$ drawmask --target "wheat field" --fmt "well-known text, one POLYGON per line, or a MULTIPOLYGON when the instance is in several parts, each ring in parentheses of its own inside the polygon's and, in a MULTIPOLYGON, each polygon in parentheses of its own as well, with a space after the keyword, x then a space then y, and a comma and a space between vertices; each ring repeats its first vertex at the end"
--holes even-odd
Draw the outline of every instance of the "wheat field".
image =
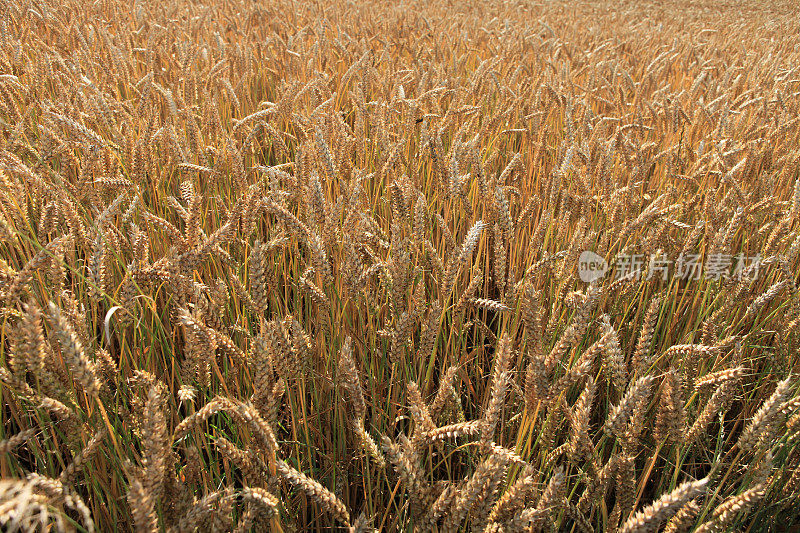
POLYGON ((290 1, 0 0, 0 527, 3 531, 150 532, 156 531, 657 532, 797 531, 800 526, 800 293, 800 20, 795 2, 560 2, 440 0, 371 3, 365 0, 290 1))

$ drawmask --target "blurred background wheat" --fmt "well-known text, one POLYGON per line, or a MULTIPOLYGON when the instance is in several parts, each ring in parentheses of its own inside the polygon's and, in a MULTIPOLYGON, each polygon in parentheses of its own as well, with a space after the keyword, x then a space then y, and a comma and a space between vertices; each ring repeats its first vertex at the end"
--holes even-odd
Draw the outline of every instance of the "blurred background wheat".
POLYGON ((504 2, 448 1, 195 2, 0 0, 0 390, 0 524, 5 531, 541 531, 702 532, 788 530, 800 523, 800 405, 798 367, 800 232, 800 21, 792 2, 504 2), (578 263, 585 250, 596 252, 610 268, 605 277, 585 283, 578 263), (685 271, 688 257, 706 270, 685 271))

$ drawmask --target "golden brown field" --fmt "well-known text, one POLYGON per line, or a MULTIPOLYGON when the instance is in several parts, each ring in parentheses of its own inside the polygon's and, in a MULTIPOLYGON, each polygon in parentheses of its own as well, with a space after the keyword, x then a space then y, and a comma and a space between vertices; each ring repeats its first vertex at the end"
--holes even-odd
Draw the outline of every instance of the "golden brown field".
POLYGON ((763 532, 800 528, 800 293, 800 19, 794 2, 530 2, 325 0, 321 2, 0 0, 0 476, 0 528, 4 531, 366 531, 763 532))

